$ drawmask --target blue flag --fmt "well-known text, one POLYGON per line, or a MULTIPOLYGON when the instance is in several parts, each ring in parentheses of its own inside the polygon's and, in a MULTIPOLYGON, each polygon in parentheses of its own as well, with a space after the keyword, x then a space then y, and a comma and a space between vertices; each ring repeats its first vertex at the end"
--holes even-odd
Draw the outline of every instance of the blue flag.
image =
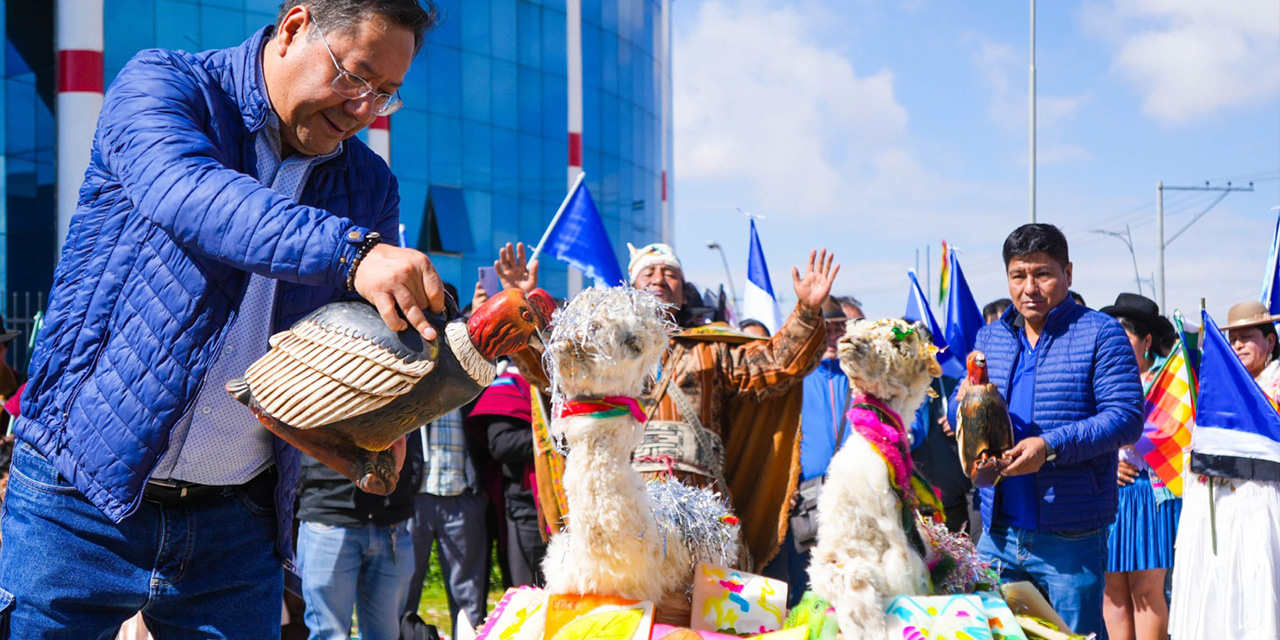
POLYGON ((914 271, 908 271, 910 282, 910 287, 906 311, 903 318, 910 322, 923 322, 932 334, 932 343, 940 349, 937 355, 938 361, 942 368, 944 377, 962 378, 965 374, 964 362, 958 358, 948 347, 948 343, 930 308, 927 300, 919 284, 914 271))
POLYGON ((947 300, 945 338, 954 355, 962 362, 967 358, 969 352, 973 350, 978 332, 984 324, 982 313, 978 306, 964 277, 954 249, 948 251, 949 271, 949 281, 947 291, 947 300))
POLYGON ((1196 401, 1196 426, 1192 436, 1191 470, 1202 475, 1251 480, 1280 481, 1280 413, 1241 363, 1216 325, 1206 312, 1202 312, 1204 342, 1196 401))
POLYGON ((562 206, 562 211, 553 221, 540 244, 542 251, 575 267, 592 279, 600 286, 618 286, 626 283, 626 278, 618 262, 598 211, 584 181, 580 179, 562 206))
POLYGON ((1268 309, 1271 314, 1280 314, 1280 258, 1280 219, 1280 212, 1278 212, 1276 225, 1266 267, 1260 300, 1268 309))
POLYGON ((755 319, 765 324, 771 335, 777 333, 784 322, 774 294, 769 273, 754 220, 751 220, 748 271, 742 310, 743 319, 755 319))

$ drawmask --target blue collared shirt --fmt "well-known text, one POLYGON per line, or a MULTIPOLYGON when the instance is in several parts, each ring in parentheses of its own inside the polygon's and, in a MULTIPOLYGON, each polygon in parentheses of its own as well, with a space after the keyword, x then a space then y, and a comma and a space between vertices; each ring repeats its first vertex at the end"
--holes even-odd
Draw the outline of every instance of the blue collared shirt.
MULTIPOLYGON (((1036 377, 1036 349, 1030 345, 1025 328, 1018 330, 1021 347, 1014 369, 1008 393, 1008 407, 1013 429, 1015 443, 1029 437, 1039 435, 1039 431, 1034 425, 1034 392, 1036 377)), ((1038 521, 1038 502, 1036 473, 1002 478, 996 489, 997 519, 1005 524, 1028 530, 1036 530, 1038 521)))

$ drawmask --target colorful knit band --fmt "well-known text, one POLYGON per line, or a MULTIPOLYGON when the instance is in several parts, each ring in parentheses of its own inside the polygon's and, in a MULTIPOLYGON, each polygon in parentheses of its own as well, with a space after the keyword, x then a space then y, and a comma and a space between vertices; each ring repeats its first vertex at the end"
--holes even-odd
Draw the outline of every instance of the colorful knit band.
POLYGON ((647 416, 640 404, 635 398, 620 396, 611 396, 602 398, 567 400, 561 407, 557 415, 558 418, 573 416, 587 416, 599 418, 607 418, 618 417, 629 414, 641 423, 647 422, 647 416))

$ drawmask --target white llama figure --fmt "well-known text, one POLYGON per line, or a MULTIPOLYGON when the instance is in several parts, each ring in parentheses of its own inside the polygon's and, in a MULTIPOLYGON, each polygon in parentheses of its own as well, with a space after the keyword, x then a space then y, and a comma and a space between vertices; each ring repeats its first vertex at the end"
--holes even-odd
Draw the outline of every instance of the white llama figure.
MULTIPOLYGON (((885 600, 898 595, 927 595, 930 579, 924 558, 910 546, 902 522, 902 502, 891 482, 889 467, 873 446, 850 425, 850 436, 830 462, 827 479, 818 502, 818 535, 809 570, 812 589, 834 607, 839 626, 845 638, 881 639, 886 635, 885 600)), ((840 365, 849 377, 852 397, 867 396, 886 406, 904 420, 910 420, 924 399, 933 378, 941 373, 933 347, 921 326, 895 320, 851 322, 839 345, 840 365)))
MULTIPOLYGON (((614 415, 569 415, 552 419, 551 434, 564 437, 568 445, 563 484, 569 507, 568 528, 552 537, 543 564, 548 592, 607 595, 657 602, 667 593, 686 590, 691 585, 694 561, 724 562, 724 558, 699 558, 676 524, 656 519, 653 503, 641 474, 631 467, 632 452, 642 440, 645 426, 632 410, 617 410, 614 415)), ((618 398, 634 398, 642 392, 647 377, 656 368, 668 344, 666 312, 653 295, 628 288, 590 288, 578 295, 566 308, 556 314, 544 357, 557 395, 556 406, 574 407, 579 402, 611 398, 614 405, 622 406, 618 398)), ((736 530, 725 534, 736 540, 736 530)))

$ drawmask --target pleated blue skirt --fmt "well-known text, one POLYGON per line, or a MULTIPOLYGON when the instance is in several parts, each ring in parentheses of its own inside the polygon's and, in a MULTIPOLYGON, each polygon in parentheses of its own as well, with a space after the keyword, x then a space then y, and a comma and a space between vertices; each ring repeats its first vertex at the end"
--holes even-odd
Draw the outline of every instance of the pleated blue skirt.
POLYGON ((1167 500, 1157 507, 1156 500, 1147 471, 1142 471, 1135 483, 1119 488, 1119 508, 1116 521, 1109 527, 1107 572, 1123 572, 1167 568, 1172 567, 1174 555, 1174 544, 1182 503, 1181 499, 1167 500))

